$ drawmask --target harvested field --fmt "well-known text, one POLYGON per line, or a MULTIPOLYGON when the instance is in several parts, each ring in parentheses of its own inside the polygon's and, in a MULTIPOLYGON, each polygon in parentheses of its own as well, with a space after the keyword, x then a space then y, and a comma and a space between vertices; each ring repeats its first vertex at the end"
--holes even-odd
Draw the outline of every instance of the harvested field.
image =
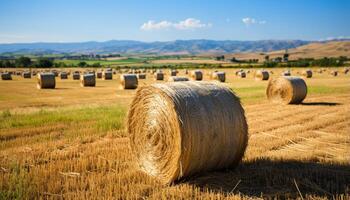
MULTIPOLYGON (((129 140, 126 130, 126 118, 130 103, 135 95, 136 90, 119 90, 120 76, 116 75, 114 79, 109 81, 96 79, 96 87, 80 87, 79 82, 70 76, 65 80, 56 79, 56 90, 37 90, 35 78, 25 79, 19 76, 14 76, 12 81, 0 81, 0 199, 62 199, 102 199, 179 199, 243 199, 275 197, 279 198, 330 199, 349 199, 350 187, 350 76, 340 73, 335 77, 327 73, 314 73, 312 79, 304 79, 308 87, 308 95, 301 105, 282 105, 269 102, 265 94, 268 81, 254 81, 254 73, 249 73, 244 80, 235 75, 235 69, 219 69, 226 73, 226 83, 241 99, 248 123, 249 142, 242 162, 236 169, 212 172, 196 175, 171 185, 164 185, 136 169, 129 147, 129 140)), ((139 80, 139 87, 155 82, 153 76, 147 75, 146 79, 139 80)), ((271 79, 278 76, 286 69, 272 69, 271 79)), ((210 80, 209 72, 214 70, 203 70, 203 80, 210 80)), ((291 74, 294 75, 302 69, 291 69, 291 74)), ((179 70, 179 76, 187 76, 184 70, 179 70)), ((171 75, 167 71, 164 81, 171 75)))

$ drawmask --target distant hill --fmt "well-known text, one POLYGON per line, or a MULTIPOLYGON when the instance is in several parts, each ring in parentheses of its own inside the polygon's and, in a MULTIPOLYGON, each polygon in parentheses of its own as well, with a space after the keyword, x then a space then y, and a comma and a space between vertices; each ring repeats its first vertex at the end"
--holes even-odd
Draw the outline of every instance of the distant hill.
POLYGON ((123 40, 110 40, 112 41, 100 42, 63 43, 29 43, 7 44, 0 44, 0 53, 12 53, 35 54, 47 54, 70 53, 97 53, 102 54, 109 53, 132 54, 219 54, 245 52, 262 52, 282 50, 299 47, 310 43, 310 41, 294 40, 272 40, 250 41, 235 41, 227 40, 223 41, 209 40, 180 40, 165 42, 146 42, 123 40))
MULTIPOLYGON (((346 56, 350 58, 350 40, 345 40, 343 41, 338 41, 316 42, 310 43, 305 45, 294 48, 288 49, 289 59, 294 60, 301 58, 314 58, 333 57, 346 56)), ((270 58, 282 57, 286 50, 280 50, 276 51, 272 51, 265 53, 261 52, 249 53, 238 53, 227 55, 227 57, 234 57, 238 59, 259 59, 260 61, 264 60, 265 55, 269 55, 270 58)))

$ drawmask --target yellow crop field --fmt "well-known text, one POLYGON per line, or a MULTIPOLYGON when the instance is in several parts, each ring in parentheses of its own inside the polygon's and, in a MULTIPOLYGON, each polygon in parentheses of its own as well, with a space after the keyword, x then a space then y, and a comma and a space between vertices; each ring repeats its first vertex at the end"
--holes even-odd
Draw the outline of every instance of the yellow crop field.
MULTIPOLYGON (((307 96, 301 105, 281 105, 268 101, 265 94, 268 81, 259 81, 254 79, 255 69, 246 69, 247 77, 241 78, 235 75, 236 69, 203 69, 204 81, 210 81, 210 72, 217 70, 226 72, 226 85, 232 89, 241 100, 247 120, 249 137, 248 146, 242 161, 235 169, 208 172, 191 176, 169 185, 163 185, 157 180, 140 171, 137 167, 129 146, 129 140, 126 128, 126 118, 131 102, 137 90, 120 90, 120 74, 113 75, 113 80, 97 79, 96 87, 81 87, 78 80, 56 78, 56 89, 40 90, 36 88, 36 78, 26 79, 19 76, 13 76, 13 80, 7 81, 0 80, 0 199, 257 199, 261 198, 340 199, 350 199, 350 75, 342 73, 343 68, 338 68, 338 76, 331 76, 331 68, 319 73, 317 68, 313 68, 313 78, 304 78, 308 88, 307 96)), ((161 81, 155 81, 149 72, 146 79, 139 79, 139 87, 161 81)), ((285 68, 268 69, 271 78, 278 77, 285 68)), ((301 76, 302 68, 292 68, 291 75, 301 76)), ((184 70, 179 70, 178 76, 187 76, 184 70)), ((169 76, 169 71, 164 69, 166 81, 169 76)))

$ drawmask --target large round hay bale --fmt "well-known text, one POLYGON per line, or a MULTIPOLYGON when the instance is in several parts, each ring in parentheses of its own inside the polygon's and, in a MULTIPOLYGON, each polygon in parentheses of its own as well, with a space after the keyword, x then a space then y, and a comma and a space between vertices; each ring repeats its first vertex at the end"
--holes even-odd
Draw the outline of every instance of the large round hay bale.
POLYGON ((305 98, 307 94, 307 86, 305 82, 302 78, 290 76, 290 77, 283 76, 269 81, 266 92, 268 99, 274 102, 282 103, 287 104, 298 104, 302 102, 305 98))
POLYGON ((269 78, 269 72, 265 70, 257 70, 255 73, 255 80, 268 80, 269 78))
POLYGON ((185 77, 170 76, 168 79, 168 82, 174 82, 185 81, 189 81, 189 78, 185 77))
POLYGON ((4 80, 12 80, 12 77, 10 73, 8 72, 5 72, 1 73, 1 79, 4 80))
POLYGON ((140 74, 138 74, 138 79, 146 79, 146 74, 144 73, 140 74))
POLYGON ((157 71, 159 72, 154 73, 154 76, 155 80, 164 80, 164 76, 163 72, 157 71))
POLYGON ((67 72, 61 72, 60 74, 60 78, 63 79, 68 79, 68 75, 67 72))
POLYGON ((239 71, 238 74, 239 77, 242 78, 246 78, 246 72, 244 71, 239 71))
POLYGON ((211 74, 211 77, 213 80, 217 80, 221 82, 225 82, 226 78, 226 76, 225 72, 214 72, 211 74))
POLYGON ((27 71, 22 73, 23 78, 31 78, 31 72, 27 71))
POLYGON ((45 72, 47 73, 38 73, 37 76, 37 88, 40 89, 54 89, 56 85, 55 76, 55 74, 50 72, 45 72))
POLYGON ((98 79, 102 79, 103 74, 101 73, 103 72, 98 72, 97 71, 96 76, 98 79))
POLYGON ((80 78, 80 72, 79 71, 75 71, 72 75, 73 80, 79 80, 80 78))
POLYGON ((191 78, 192 80, 201 81, 203 79, 203 75, 202 71, 198 70, 193 70, 195 71, 191 71, 191 78))
POLYGON ((133 74, 122 74, 120 77, 121 90, 122 89, 136 89, 138 86, 138 80, 137 75, 133 74))
POLYGON ((95 87, 96 85, 96 76, 93 74, 84 74, 83 76, 82 74, 80 81, 80 85, 83 87, 95 87))
POLYGON ((143 87, 138 90, 132 103, 128 114, 127 125, 132 153, 135 157, 140 169, 151 176, 155 177, 165 184, 171 183, 184 177, 206 171, 223 169, 235 167, 243 157, 247 144, 248 136, 246 119, 239 99, 229 88, 214 82, 202 82, 189 81, 185 82, 171 82, 163 84, 155 84, 143 87))
POLYGON ((337 76, 338 75, 338 71, 334 70, 333 70, 329 73, 333 76, 337 76))
POLYGON ((305 69, 302 73, 303 76, 307 78, 311 78, 313 74, 312 70, 308 69, 306 71, 305 69))
POLYGON ((112 80, 113 78, 113 73, 110 71, 105 71, 103 74, 104 81, 105 80, 112 80))

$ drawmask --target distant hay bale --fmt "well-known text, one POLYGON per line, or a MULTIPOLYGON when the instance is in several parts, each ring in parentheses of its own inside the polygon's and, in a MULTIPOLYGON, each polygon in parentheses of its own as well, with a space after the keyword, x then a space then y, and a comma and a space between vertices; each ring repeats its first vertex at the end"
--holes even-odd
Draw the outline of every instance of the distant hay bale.
POLYGON ((81 87, 95 87, 96 85, 96 76, 93 74, 84 74, 81 76, 80 83, 81 87))
POLYGON ((63 79, 68 79, 68 74, 65 72, 61 72, 60 74, 60 78, 63 79))
POLYGON ((146 79, 146 74, 144 73, 140 74, 138 74, 138 79, 146 79))
POLYGON ((155 73, 154 72, 154 76, 155 80, 164 80, 164 76, 163 72, 159 71, 155 73))
POLYGON ((174 82, 185 81, 189 81, 189 78, 185 77, 170 76, 168 79, 168 82, 174 82))
POLYGON ((52 72, 56 78, 57 77, 58 77, 59 74, 58 71, 54 70, 52 72))
POLYGON ((80 78, 80 72, 79 71, 75 71, 72 76, 73 80, 79 80, 80 78))
POLYGON ((170 73, 171 76, 176 76, 178 72, 177 70, 171 70, 170 73))
POLYGON ((280 74, 283 76, 291 76, 291 74, 289 70, 287 70, 283 72, 280 74))
POLYGON ((127 119, 127 128, 130 140, 130 147, 140 169, 149 175, 155 177, 164 184, 168 184, 186 177, 203 172, 207 171, 231 168, 235 167, 241 160, 243 156, 247 145, 248 137, 248 128, 244 112, 239 99, 229 88, 221 84, 213 82, 202 82, 189 81, 185 82, 170 82, 163 84, 154 84, 140 88, 137 92, 131 105, 127 119))
POLYGON ((349 68, 345 68, 344 70, 344 74, 348 74, 349 72, 349 68))
POLYGON ((268 99, 274 102, 282 103, 287 104, 298 104, 302 102, 305 98, 307 94, 307 86, 305 82, 302 78, 289 76, 291 77, 289 77, 283 76, 269 81, 266 92, 268 99))
POLYGON ((104 81, 105 80, 112 80, 113 78, 113 73, 110 71, 105 71, 103 74, 104 81))
POLYGON ((213 80, 217 80, 221 82, 225 82, 226 78, 226 76, 225 72, 214 72, 211 74, 211 77, 213 80))
POLYGON ((37 71, 32 71, 32 75, 35 76, 37 75, 37 71))
POLYGON ((51 72, 48 72, 44 73, 38 73, 37 76, 37 88, 40 89, 54 89, 56 85, 55 76, 55 74, 51 72))
POLYGON ((242 78, 246 78, 246 72, 244 71, 239 71, 238 74, 238 76, 242 78))
POLYGON ((102 72, 98 72, 97 71, 96 76, 98 79, 102 79, 102 72))
POLYGON ((242 69, 240 69, 236 71, 235 74, 237 76, 238 76, 240 72, 245 71, 242 69))
POLYGON ((265 70, 257 70, 255 73, 255 80, 268 80, 269 78, 269 72, 265 70))
POLYGON ((338 75, 338 71, 334 70, 333 70, 329 73, 333 76, 337 76, 338 75))
POLYGON ((31 73, 28 71, 22 73, 23 78, 31 78, 31 73))
POLYGON ((302 73, 303 76, 307 78, 311 78, 313 74, 312 71, 313 70, 308 69, 306 71, 305 69, 302 73))
POLYGON ((122 89, 136 89, 138 86, 138 80, 137 75, 133 74, 122 74, 120 77, 121 90, 122 89))
POLYGON ((1 73, 1 79, 4 80, 12 80, 12 77, 10 73, 8 72, 5 72, 1 73))
POLYGON ((187 75, 189 73, 187 69, 186 68, 185 73, 187 75))
POLYGON ((201 81, 203 79, 203 75, 202 71, 198 70, 193 70, 195 71, 191 71, 191 79, 197 81, 201 81))

